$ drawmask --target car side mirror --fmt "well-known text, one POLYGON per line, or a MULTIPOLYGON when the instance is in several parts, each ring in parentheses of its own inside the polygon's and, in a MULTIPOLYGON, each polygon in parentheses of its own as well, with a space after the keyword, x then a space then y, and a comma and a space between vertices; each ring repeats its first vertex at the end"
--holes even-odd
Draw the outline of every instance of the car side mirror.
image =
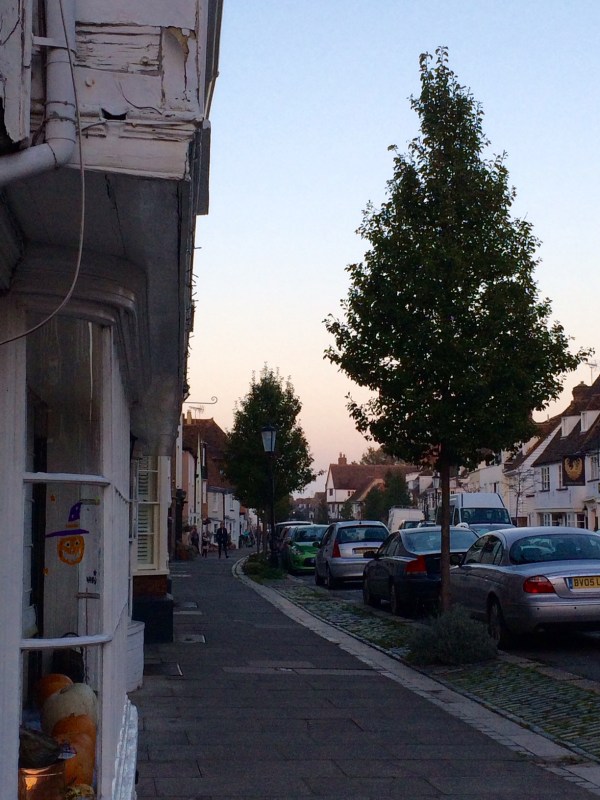
POLYGON ((451 552, 450 557, 450 566, 460 566, 464 563, 465 555, 456 553, 452 554, 451 552))
POLYGON ((363 553, 363 558, 370 559, 377 559, 379 556, 378 552, 373 550, 369 550, 363 553))

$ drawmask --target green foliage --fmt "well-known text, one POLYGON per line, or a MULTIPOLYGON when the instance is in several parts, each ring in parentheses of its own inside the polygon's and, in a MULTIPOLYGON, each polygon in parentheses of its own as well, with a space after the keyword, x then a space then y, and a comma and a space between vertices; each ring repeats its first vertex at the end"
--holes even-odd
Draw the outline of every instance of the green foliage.
POLYGON ((283 579, 286 575, 285 571, 279 567, 273 567, 270 563, 270 556, 262 553, 256 553, 249 556, 244 563, 243 568, 244 573, 257 582, 261 583, 266 580, 276 580, 283 579))
POLYGON ((379 487, 375 486, 366 495, 362 511, 362 519, 377 520, 383 521, 384 516, 386 516, 384 501, 384 493, 379 487))
POLYGON ((405 156, 394 150, 394 174, 387 186, 387 199, 378 211, 369 204, 358 232, 370 245, 363 262, 347 266, 352 286, 342 306, 346 319, 326 318, 326 328, 336 341, 325 356, 359 385, 372 390, 373 397, 362 405, 349 398, 349 409, 358 429, 383 444, 387 451, 417 464, 436 459, 439 469, 454 464, 469 466, 479 461, 483 447, 496 452, 528 439, 533 429, 532 414, 560 395, 563 377, 589 356, 589 351, 569 352, 569 339, 558 322, 550 322, 551 301, 539 298, 534 276, 538 244, 529 221, 509 216, 516 192, 509 186, 504 157, 484 158, 489 143, 482 131, 483 110, 449 68, 446 48, 438 48, 435 64, 428 53, 420 57, 421 94, 410 102, 420 121, 421 135, 412 141, 405 156))
POLYGON ((359 463, 365 465, 379 465, 386 464, 393 465, 398 463, 398 460, 393 456, 385 452, 383 448, 369 447, 362 456, 359 463))
POLYGON ((383 495, 384 521, 387 522, 387 516, 390 508, 395 505, 409 507, 413 505, 413 499, 408 489, 405 476, 398 472, 390 472, 385 476, 383 495))
POLYGON ((362 514, 363 519, 375 519, 387 523, 390 508, 395 505, 408 507, 412 505, 412 498, 408 490, 405 478, 401 473, 391 471, 386 474, 383 487, 375 486, 370 490, 365 498, 362 514))
POLYGON ((340 519, 345 520, 349 520, 353 519, 353 509, 351 501, 348 498, 343 504, 341 508, 339 513, 340 519))
POLYGON ((301 490, 317 477, 312 468, 313 461, 304 432, 297 421, 301 408, 300 400, 295 396, 292 384, 288 381, 284 382, 277 373, 265 366, 258 381, 253 377, 249 392, 240 402, 235 412, 233 428, 227 435, 225 450, 225 475, 234 486, 241 503, 262 512, 269 506, 271 487, 269 473, 269 456, 264 452, 260 430, 269 423, 277 428, 276 445, 276 454, 272 461, 276 513, 278 518, 285 518, 289 512, 289 496, 292 492, 301 490))
POLYGON ((329 515, 328 506, 325 495, 323 493, 319 500, 319 503, 315 515, 315 520, 314 520, 316 524, 329 524, 329 515))
POLYGON ((424 665, 436 664, 453 665, 466 664, 494 659, 498 656, 495 642, 490 637, 484 624, 471 619, 465 609, 460 606, 456 606, 434 618, 425 625, 413 628, 408 639, 409 653, 406 660, 415 664, 424 665))

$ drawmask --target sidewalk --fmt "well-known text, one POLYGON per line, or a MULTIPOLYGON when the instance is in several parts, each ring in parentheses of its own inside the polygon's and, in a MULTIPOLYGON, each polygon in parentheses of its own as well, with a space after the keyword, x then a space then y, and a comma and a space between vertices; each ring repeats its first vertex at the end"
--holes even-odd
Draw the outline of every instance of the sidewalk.
POLYGON ((147 646, 144 687, 131 695, 140 717, 138 800, 160 797, 176 800, 223 798, 278 800, 296 797, 365 800, 383 798, 443 798, 484 800, 558 798, 577 800, 600 796, 600 767, 496 714, 305 612, 274 591, 236 578, 231 572, 239 553, 226 560, 211 557, 173 564, 173 591, 176 603, 174 643, 147 646))

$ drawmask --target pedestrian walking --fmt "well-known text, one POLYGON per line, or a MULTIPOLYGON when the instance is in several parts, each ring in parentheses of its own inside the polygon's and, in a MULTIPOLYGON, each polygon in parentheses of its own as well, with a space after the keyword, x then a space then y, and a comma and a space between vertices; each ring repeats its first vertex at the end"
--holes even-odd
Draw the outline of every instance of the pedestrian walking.
POLYGON ((227 530, 222 521, 221 524, 216 533, 216 540, 218 548, 218 557, 221 558, 222 551, 227 559, 228 557, 228 550, 227 552, 228 545, 229 535, 227 530))
POLYGON ((202 533, 201 544, 201 555, 203 558, 207 558, 209 549, 210 539, 210 534, 205 528, 202 533))
POLYGON ((190 539, 191 545, 195 548, 198 553, 200 552, 200 547, 198 530, 196 525, 193 525, 190 534, 190 539))

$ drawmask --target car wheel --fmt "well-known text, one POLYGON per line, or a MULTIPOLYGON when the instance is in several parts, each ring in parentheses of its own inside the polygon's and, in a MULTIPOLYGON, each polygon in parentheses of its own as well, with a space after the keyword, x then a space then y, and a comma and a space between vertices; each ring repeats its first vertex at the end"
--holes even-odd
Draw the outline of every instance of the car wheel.
POLYGON ((369 588, 368 581, 365 579, 363 579, 363 585, 362 589, 363 593, 363 600, 364 604, 374 607, 379 607, 380 603, 380 599, 372 594, 369 588))
POLYGON ((491 637, 499 648, 503 648, 509 645, 511 640, 511 636, 506 626, 500 604, 495 598, 489 603, 488 614, 488 632, 491 637))
POLYGON ((402 613, 402 607, 399 599, 397 590, 395 584, 392 584, 390 588, 390 610, 393 615, 398 616, 402 613))
POLYGON ((325 584, 328 589, 332 590, 338 587, 339 583, 338 579, 335 578, 332 574, 329 567, 326 567, 326 573, 325 584))
POLYGON ((323 579, 320 575, 316 567, 315 568, 314 577, 315 583, 317 586, 321 586, 325 583, 323 579))

